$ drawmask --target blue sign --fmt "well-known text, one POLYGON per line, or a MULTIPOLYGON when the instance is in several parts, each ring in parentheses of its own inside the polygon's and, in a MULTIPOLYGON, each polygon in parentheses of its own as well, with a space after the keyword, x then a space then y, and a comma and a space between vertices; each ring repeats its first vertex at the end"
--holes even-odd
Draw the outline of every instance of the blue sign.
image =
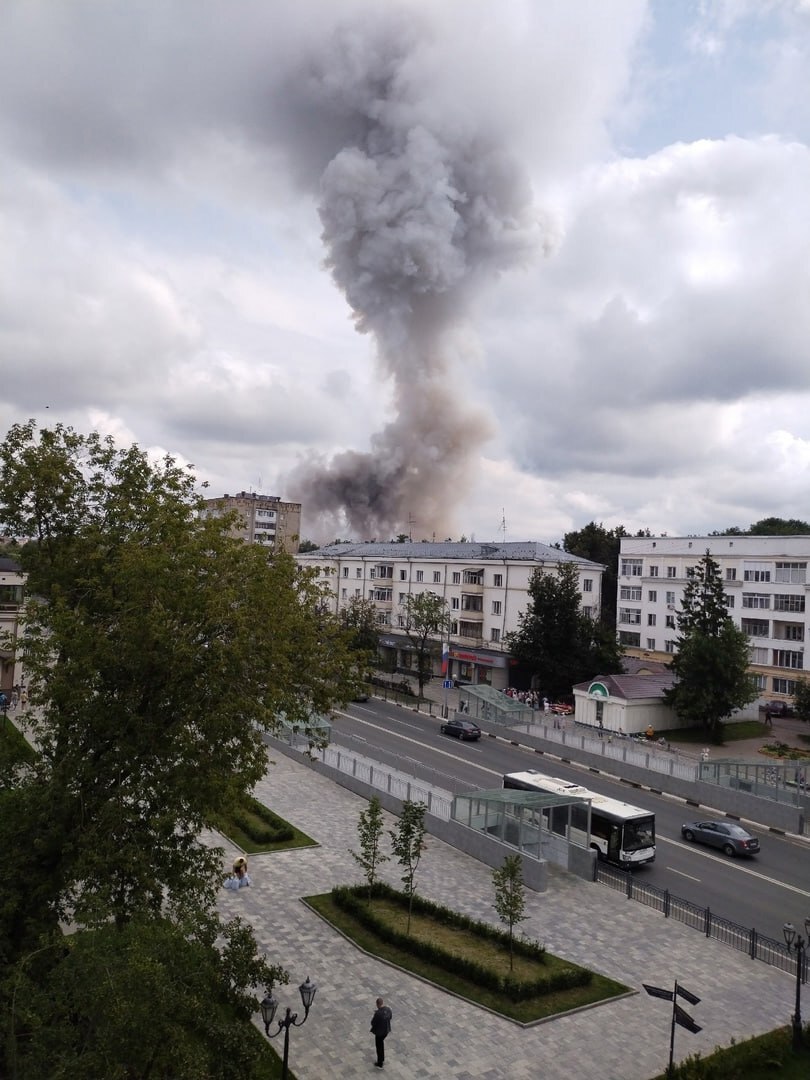
POLYGON ((443 683, 443 689, 447 690, 452 688, 453 686, 453 681, 451 680, 444 680, 443 683))

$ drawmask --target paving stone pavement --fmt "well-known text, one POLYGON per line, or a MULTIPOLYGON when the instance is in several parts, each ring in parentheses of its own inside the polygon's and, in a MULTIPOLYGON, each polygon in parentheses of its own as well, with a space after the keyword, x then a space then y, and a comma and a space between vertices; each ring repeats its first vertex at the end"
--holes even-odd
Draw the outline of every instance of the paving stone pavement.
MULTIPOLYGON (((319 847, 250 857, 251 889, 221 892, 220 911, 227 917, 239 914, 252 924, 261 947, 290 973, 290 985, 276 989, 282 1007, 301 1008, 297 987, 307 974, 319 987, 307 1025, 290 1033, 290 1066, 301 1080, 326 1080, 378 1074, 369 1024, 375 998, 382 994, 393 1009, 393 1030, 386 1043, 386 1075, 409 1080, 648 1080, 665 1069, 669 1045, 670 1007, 640 990, 642 981, 669 988, 676 978, 702 998, 700 1005, 687 1008, 704 1030, 697 1036, 676 1028, 676 1057, 680 1058, 787 1024, 793 1001, 792 977, 744 956, 608 889, 553 870, 546 894, 527 893, 530 918, 520 929, 545 943, 549 950, 627 984, 640 994, 525 1029, 456 998, 361 953, 300 903, 301 896, 328 891, 334 885, 360 880, 348 848, 357 847, 357 818, 366 801, 279 752, 255 791, 258 798, 318 841, 319 847)), ((419 893, 496 924, 489 867, 431 837, 416 879, 419 893)), ((399 886, 397 865, 386 863, 381 876, 399 886)), ((227 850, 226 867, 234 853, 227 850)))

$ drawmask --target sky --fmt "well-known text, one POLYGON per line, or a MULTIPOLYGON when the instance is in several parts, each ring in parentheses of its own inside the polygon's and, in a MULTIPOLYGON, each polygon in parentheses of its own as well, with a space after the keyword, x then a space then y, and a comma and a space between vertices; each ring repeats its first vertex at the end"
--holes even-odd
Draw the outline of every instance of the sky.
POLYGON ((302 502, 305 538, 534 540, 553 543, 591 521, 673 535, 696 535, 773 516, 810 519, 810 0, 343 0, 4 0, 0 19, 0 432, 28 418, 97 431, 192 465, 208 496, 252 490, 302 502))

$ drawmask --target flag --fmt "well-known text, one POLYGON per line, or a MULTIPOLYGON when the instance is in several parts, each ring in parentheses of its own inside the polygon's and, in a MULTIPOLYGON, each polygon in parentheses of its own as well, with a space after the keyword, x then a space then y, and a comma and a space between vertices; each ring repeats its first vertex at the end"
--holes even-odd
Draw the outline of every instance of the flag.
POLYGON ((441 674, 446 680, 448 671, 449 649, 449 643, 443 641, 442 645, 441 668, 441 674))
POLYGON ((642 984, 646 992, 651 996, 663 999, 671 1002, 673 999, 673 991, 668 990, 646 984, 642 984))
POLYGON ((697 1005, 701 999, 697 996, 688 991, 680 985, 676 983, 676 994, 679 995, 688 1001, 691 1005, 697 1005))
POLYGON ((692 1033, 697 1034, 703 1029, 678 1005, 676 1003, 674 1007, 675 1015, 675 1021, 692 1033))

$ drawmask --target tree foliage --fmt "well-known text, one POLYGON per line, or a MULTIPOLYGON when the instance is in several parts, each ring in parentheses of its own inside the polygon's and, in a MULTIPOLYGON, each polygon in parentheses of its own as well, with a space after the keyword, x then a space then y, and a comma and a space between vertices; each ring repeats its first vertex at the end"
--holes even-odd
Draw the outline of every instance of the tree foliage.
POLYGON ((360 597, 352 597, 340 611, 340 621, 342 626, 347 633, 348 643, 353 650, 366 654, 369 661, 376 657, 380 632, 378 620, 378 611, 373 601, 360 597))
POLYGON ((805 535, 810 534, 810 524, 800 519, 784 519, 777 517, 766 517, 750 525, 748 529, 743 529, 738 526, 734 526, 711 533, 712 536, 745 535, 763 536, 770 535, 788 536, 793 535, 805 535))
POLYGON ((616 614, 619 560, 620 556, 621 538, 629 535, 621 524, 609 530, 601 523, 597 524, 592 521, 579 530, 566 533, 563 539, 563 549, 569 553, 605 566, 601 584, 601 597, 600 618, 604 625, 614 627, 616 622, 616 614))
POLYGON ((677 651, 670 666, 679 680, 665 695, 665 699, 690 726, 704 726, 714 742, 722 742, 722 721, 757 697, 755 682, 749 671, 750 657, 750 641, 747 634, 736 626, 728 612, 727 602, 718 564, 708 550, 699 564, 691 570, 677 617, 678 628, 677 651))
POLYGON ((529 586, 529 602, 526 610, 518 617, 519 629, 507 638, 508 645, 515 657, 533 673, 545 693, 550 697, 570 694, 573 686, 598 674, 607 674, 619 670, 621 651, 612 632, 583 612, 580 598, 578 569, 574 562, 561 562, 556 572, 534 571, 529 586))
POLYGON ((445 600, 431 591, 424 591, 420 593, 408 593, 402 606, 404 618, 403 630, 415 649, 417 664, 417 674, 420 697, 426 682, 430 679, 432 672, 432 651, 435 647, 433 641, 435 636, 447 632, 451 621, 445 600))
POLYGON ((393 853, 402 869, 403 890, 409 898, 408 915, 406 933, 410 933, 412 901, 415 890, 415 878, 422 855, 425 849, 425 819, 426 805, 406 800, 403 804, 402 813, 395 829, 390 831, 390 835, 393 853))
POLYGON ((794 694, 794 707, 795 715, 800 719, 804 721, 810 721, 810 681, 806 678, 797 679, 794 694))
POLYGON ((358 834, 360 853, 349 850, 352 856, 361 868, 370 892, 375 882, 377 871, 381 864, 390 858, 381 851, 380 846, 384 829, 382 807, 378 796, 374 795, 369 801, 368 807, 359 814, 358 834))
POLYGON ((526 898, 523 877, 522 861, 519 855, 505 856, 502 866, 491 871, 495 897, 493 905, 502 923, 507 926, 509 937, 510 970, 513 970, 513 935, 515 926, 529 917, 525 914, 526 898))

